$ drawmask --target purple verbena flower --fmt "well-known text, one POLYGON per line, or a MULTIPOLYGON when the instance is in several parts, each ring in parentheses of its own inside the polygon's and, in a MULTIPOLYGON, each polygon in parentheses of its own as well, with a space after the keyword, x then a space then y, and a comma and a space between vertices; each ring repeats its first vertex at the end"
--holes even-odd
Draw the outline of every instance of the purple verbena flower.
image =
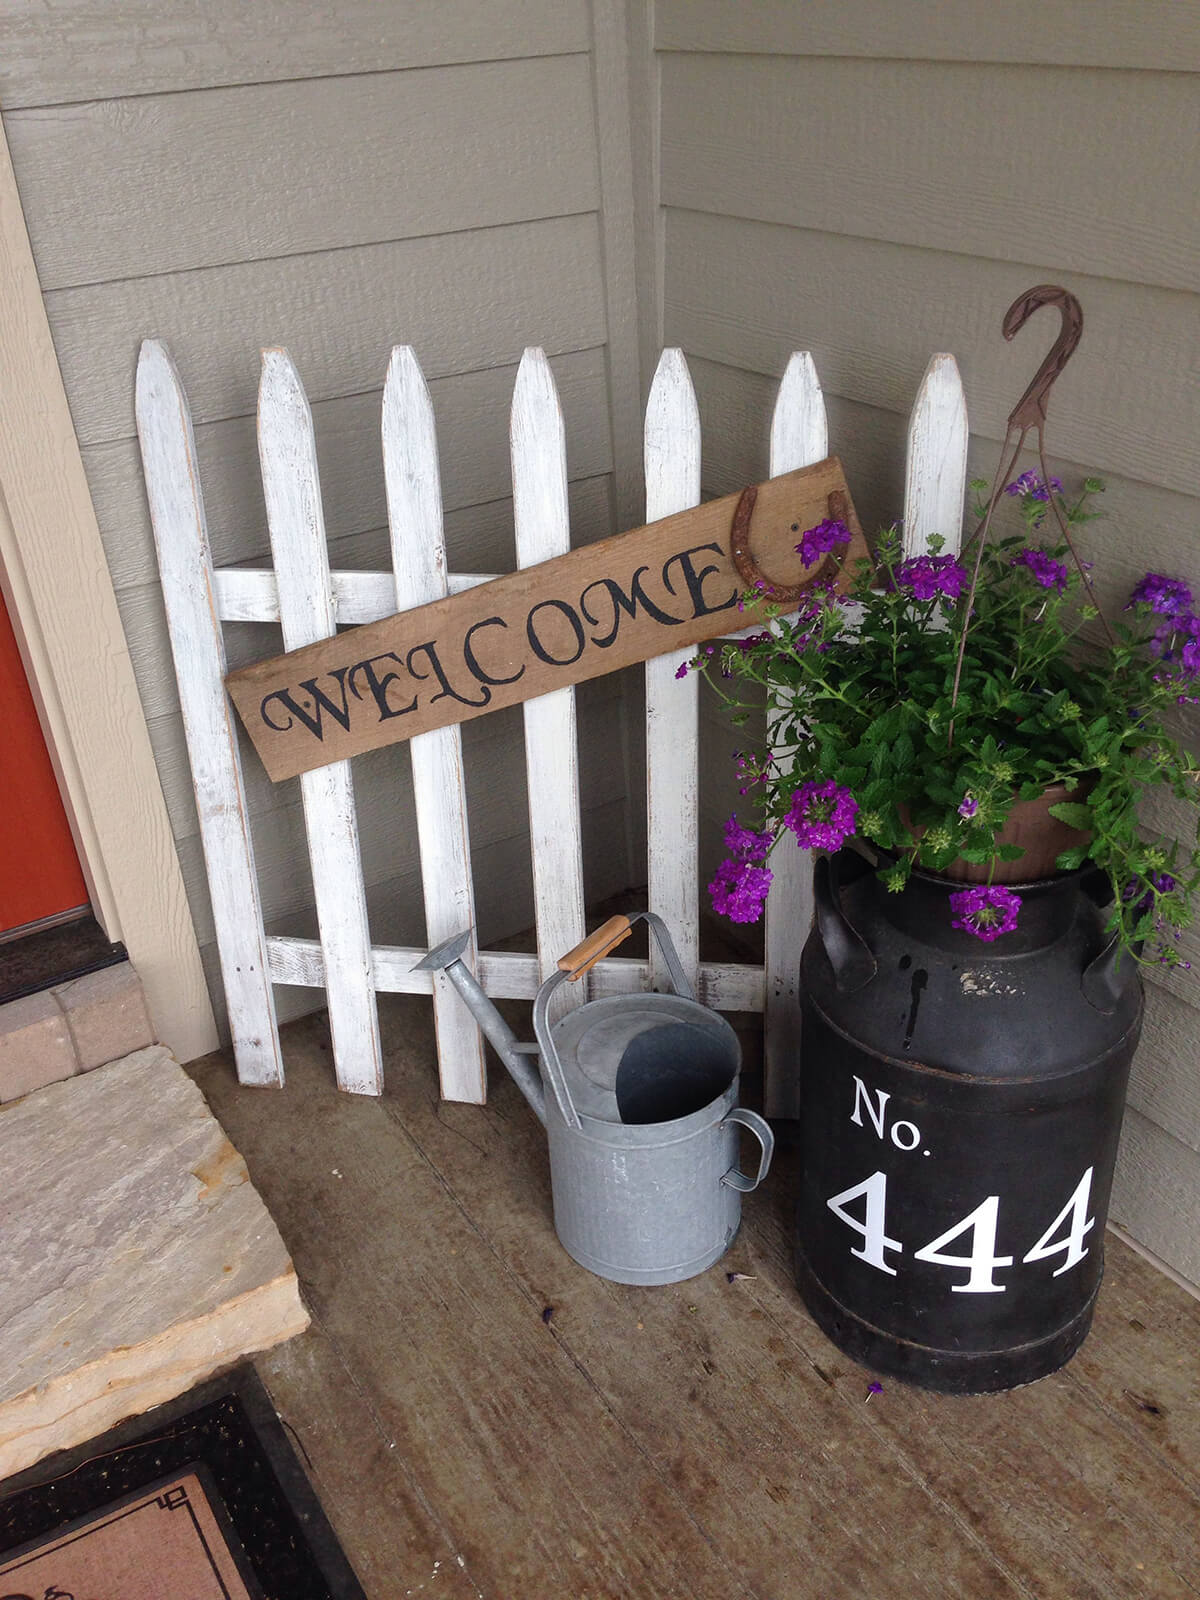
POLYGON ((765 631, 732 641, 733 645, 744 655, 749 653, 759 646, 771 642, 772 635, 765 631))
POLYGON ((849 543, 851 538, 850 530, 842 520, 826 519, 802 534, 801 541, 795 548, 802 556, 805 566, 811 566, 823 555, 833 549, 835 545, 849 543))
POLYGON ((1026 566, 1041 586, 1047 588, 1053 588, 1060 594, 1066 590, 1069 576, 1067 567, 1049 555, 1045 550, 1035 547, 1027 547, 1011 560, 1011 564, 1026 566))
POLYGON ((969 793, 965 793, 957 809, 959 816, 969 821, 976 816, 979 808, 979 802, 969 793))
POLYGON ((929 600, 939 593, 956 600, 970 581, 966 568, 952 555, 936 556, 923 555, 905 561, 896 569, 896 581, 899 586, 910 588, 918 600, 929 600))
POLYGON ((1191 680, 1200 675, 1200 617, 1188 615, 1161 622, 1148 644, 1150 654, 1173 666, 1170 673, 1156 675, 1154 681, 1162 682, 1191 680))
POLYGON ((733 813, 724 826, 724 841, 727 849, 734 858, 752 861, 764 860, 774 842, 774 834, 770 832, 761 832, 741 826, 733 813))
POLYGON ((848 788, 830 780, 822 784, 811 782, 803 784, 795 791, 783 822, 795 835, 801 848, 838 849, 856 830, 855 819, 859 806, 848 788))
POLYGON ((756 922, 762 914, 764 901, 771 885, 773 875, 770 869, 747 860, 736 860, 731 858, 721 863, 708 887, 714 910, 738 923, 756 922))
POLYGON ((674 675, 676 679, 681 679, 685 678, 689 670, 690 662, 683 662, 676 670, 674 675))
POLYGON ((1144 883, 1149 885, 1134 907, 1135 914, 1142 915, 1151 910, 1156 901, 1156 892, 1160 895, 1170 893, 1176 889, 1177 883, 1172 874, 1150 872, 1145 879, 1135 877, 1129 880, 1122 892, 1122 900, 1126 903, 1130 902, 1142 891, 1144 883))
POLYGON ((1018 894, 1002 886, 985 885, 953 893, 948 897, 952 914, 952 927, 972 934, 986 942, 991 942, 1016 928, 1021 899, 1018 894))
POLYGON ((1157 614, 1167 617, 1183 616, 1190 612, 1192 601, 1192 592, 1184 582, 1148 571, 1134 588, 1124 609, 1128 610, 1138 604, 1146 604, 1157 614))
POLYGON ((1062 482, 1057 476, 1051 476, 1048 481, 1049 490, 1036 471, 1031 470, 1023 473, 1005 487, 1005 494, 1028 496, 1036 501, 1048 502, 1051 492, 1061 494, 1063 490, 1062 482))

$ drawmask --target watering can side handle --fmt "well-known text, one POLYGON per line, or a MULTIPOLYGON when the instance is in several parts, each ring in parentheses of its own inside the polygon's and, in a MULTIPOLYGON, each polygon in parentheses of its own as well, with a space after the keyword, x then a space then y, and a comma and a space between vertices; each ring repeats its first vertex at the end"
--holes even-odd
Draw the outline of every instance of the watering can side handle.
POLYGON ((629 916, 614 915, 557 961, 557 969, 566 974, 570 982, 574 982, 584 975, 594 964, 631 934, 633 925, 629 916))
POLYGON ((773 1132, 766 1120, 753 1111, 742 1107, 734 1107, 723 1120, 722 1127, 732 1122, 740 1124, 752 1132, 759 1141, 762 1148, 758 1172, 754 1178, 749 1178, 735 1167, 721 1177, 721 1183, 744 1193, 751 1192, 759 1186, 767 1175, 771 1164, 775 1141, 773 1132))

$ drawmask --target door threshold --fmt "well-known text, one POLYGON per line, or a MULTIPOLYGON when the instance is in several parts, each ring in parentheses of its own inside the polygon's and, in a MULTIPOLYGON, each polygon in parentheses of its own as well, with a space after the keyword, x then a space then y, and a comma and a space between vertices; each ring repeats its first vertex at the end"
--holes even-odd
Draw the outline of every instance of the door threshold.
POLYGON ((0 944, 0 1005, 13 1001, 117 964, 128 958, 123 944, 110 942, 94 916, 88 913, 63 922, 58 919, 0 944))

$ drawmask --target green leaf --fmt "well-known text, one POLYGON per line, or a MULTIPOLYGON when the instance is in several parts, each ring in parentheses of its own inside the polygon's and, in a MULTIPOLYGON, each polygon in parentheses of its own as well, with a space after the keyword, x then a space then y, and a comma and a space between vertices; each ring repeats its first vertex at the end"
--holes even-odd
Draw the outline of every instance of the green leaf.
POLYGON ((1095 822, 1091 809, 1088 805, 1076 802, 1061 802, 1049 807, 1049 814, 1073 828, 1084 830, 1090 830, 1095 822))
POLYGON ((1080 868, 1088 857, 1088 846, 1079 846, 1060 853, 1056 859, 1056 865, 1060 871, 1072 871, 1080 868))

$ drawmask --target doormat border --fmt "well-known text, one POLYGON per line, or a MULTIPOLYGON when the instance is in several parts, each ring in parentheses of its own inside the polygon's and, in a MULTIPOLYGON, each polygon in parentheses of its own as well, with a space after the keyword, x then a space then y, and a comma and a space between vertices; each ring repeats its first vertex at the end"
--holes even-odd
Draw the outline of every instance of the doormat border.
POLYGON ((175 1471, 203 1463, 265 1593, 286 1593, 290 1600, 366 1600, 258 1374, 246 1364, 88 1442, 44 1460, 0 1484, 0 1554, 10 1553, 175 1471), (252 1492, 247 1492, 246 1477, 253 1479, 252 1492))

